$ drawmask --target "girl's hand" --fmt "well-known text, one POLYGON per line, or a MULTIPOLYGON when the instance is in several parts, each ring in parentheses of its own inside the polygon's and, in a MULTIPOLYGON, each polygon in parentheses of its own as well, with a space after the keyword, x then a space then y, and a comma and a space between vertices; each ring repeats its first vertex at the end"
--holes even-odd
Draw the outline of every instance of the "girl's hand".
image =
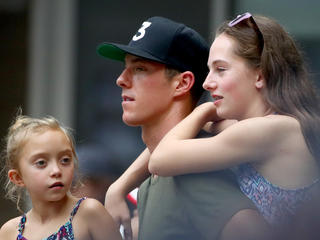
POLYGON ((226 119, 216 122, 210 122, 206 123, 204 127, 203 126, 203 130, 210 134, 214 136, 218 134, 230 126, 238 122, 237 120, 231 120, 226 119))
POLYGON ((218 122, 222 120, 224 120, 218 116, 216 112, 216 106, 212 103, 214 102, 206 102, 196 107, 193 112, 195 113, 193 114, 201 114, 203 118, 202 119, 204 123, 211 122, 218 122))
POLYGON ((108 190, 106 194, 105 201, 105 206, 108 211, 114 220, 119 230, 121 225, 123 226, 123 230, 124 238, 126 240, 131 240, 132 238, 131 218, 129 209, 125 199, 125 196, 115 189, 114 189, 112 185, 111 185, 108 190))

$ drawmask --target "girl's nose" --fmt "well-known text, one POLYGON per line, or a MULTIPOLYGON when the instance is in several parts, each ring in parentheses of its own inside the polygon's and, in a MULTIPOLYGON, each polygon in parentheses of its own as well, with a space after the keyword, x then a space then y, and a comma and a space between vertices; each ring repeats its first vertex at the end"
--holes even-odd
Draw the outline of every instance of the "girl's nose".
POLYGON ((53 177, 60 177, 61 175, 61 171, 60 167, 57 163, 53 163, 51 169, 51 173, 49 174, 53 177))
POLYGON ((214 80, 212 75, 211 72, 209 72, 203 84, 203 88, 208 91, 216 89, 217 85, 216 81, 214 80))

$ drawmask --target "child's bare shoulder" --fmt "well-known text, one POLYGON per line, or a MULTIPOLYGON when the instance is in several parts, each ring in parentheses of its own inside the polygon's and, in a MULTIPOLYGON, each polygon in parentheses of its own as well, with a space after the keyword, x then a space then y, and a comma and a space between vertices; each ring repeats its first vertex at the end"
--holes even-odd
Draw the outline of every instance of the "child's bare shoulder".
POLYGON ((92 216, 100 213, 106 211, 105 207, 97 200, 92 198, 86 198, 81 204, 81 209, 80 207, 79 212, 81 215, 92 216))
POLYGON ((15 239, 18 233, 18 227, 20 222, 21 216, 14 218, 8 221, 4 224, 2 226, 0 230, 0 240, 4 240, 4 239, 8 240, 11 239, 15 239))

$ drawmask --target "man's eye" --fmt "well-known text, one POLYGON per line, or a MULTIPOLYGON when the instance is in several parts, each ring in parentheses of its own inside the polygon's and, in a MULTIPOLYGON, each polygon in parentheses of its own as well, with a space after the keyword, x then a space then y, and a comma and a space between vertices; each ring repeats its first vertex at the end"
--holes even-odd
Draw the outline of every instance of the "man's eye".
POLYGON ((145 71, 145 68, 141 67, 136 67, 135 70, 137 72, 145 71))

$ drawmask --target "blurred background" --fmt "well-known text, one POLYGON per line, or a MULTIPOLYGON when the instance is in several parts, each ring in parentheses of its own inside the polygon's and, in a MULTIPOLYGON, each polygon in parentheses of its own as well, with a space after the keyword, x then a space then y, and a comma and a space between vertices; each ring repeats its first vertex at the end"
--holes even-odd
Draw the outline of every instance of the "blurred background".
MULTIPOLYGON (((0 104, 1 108, 0 129, 1 140, 5 136, 8 127, 17 111, 18 107, 22 107, 23 113, 35 117, 53 115, 63 123, 74 129, 80 161, 80 173, 84 178, 84 182, 87 187, 79 189, 78 194, 92 196, 103 202, 104 194, 110 184, 122 173, 144 148, 138 128, 129 127, 122 123, 122 116, 120 89, 114 84, 123 67, 123 64, 102 58, 95 53, 97 45, 106 41, 127 44, 142 22, 148 18, 157 15, 167 17, 192 27, 200 33, 211 43, 216 26, 224 20, 233 18, 238 14, 248 11, 254 14, 263 14, 274 18, 279 21, 296 40, 304 53, 313 80, 320 86, 320 1, 316 0, 242 0, 164 0, 160 1, 140 0, 118 0, 0 0, 0 104)), ((19 214, 14 204, 4 198, 3 186, 0 190, 0 226, 9 219, 19 214)), ((4 186, 4 178, 1 178, 1 185, 4 186)))

